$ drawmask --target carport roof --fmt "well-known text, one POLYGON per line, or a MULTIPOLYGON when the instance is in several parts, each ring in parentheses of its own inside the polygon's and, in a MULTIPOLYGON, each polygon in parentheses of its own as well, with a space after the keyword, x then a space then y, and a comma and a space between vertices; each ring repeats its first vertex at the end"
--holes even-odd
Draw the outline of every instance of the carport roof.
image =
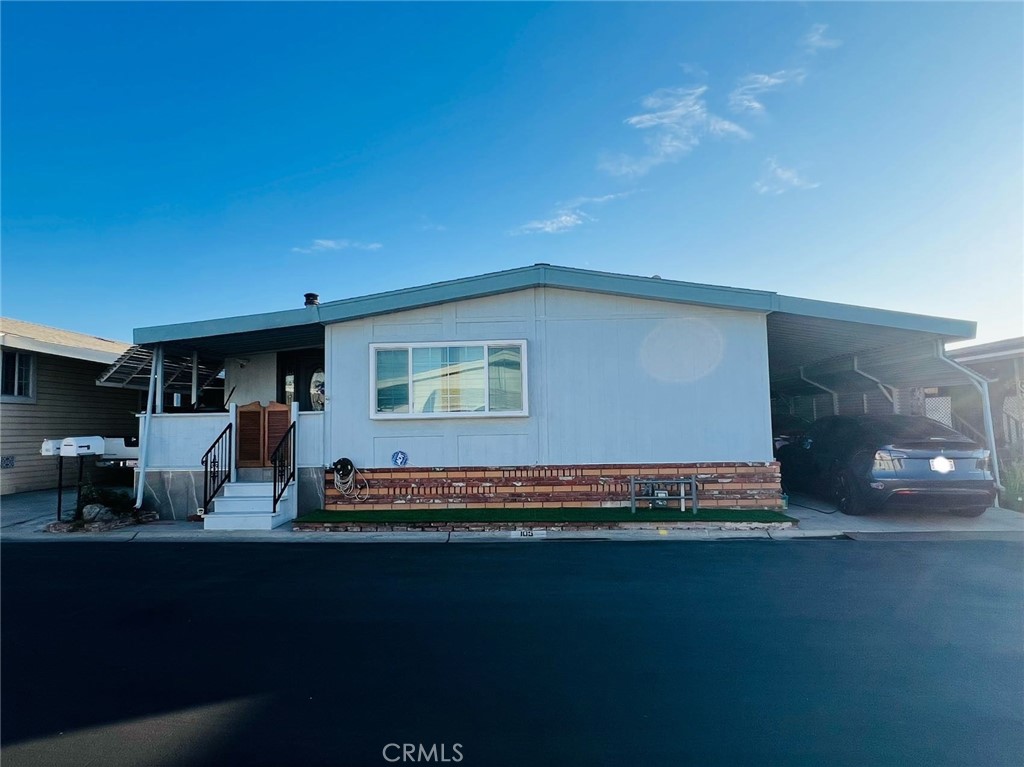
POLYGON ((216 356, 322 345, 323 325, 538 287, 547 287, 767 313, 771 368, 775 373, 849 353, 918 341, 947 341, 974 338, 975 322, 792 297, 770 292, 537 264, 526 267, 347 299, 290 310, 135 329, 134 343, 149 347, 164 343, 171 351, 188 352, 194 349, 216 356))

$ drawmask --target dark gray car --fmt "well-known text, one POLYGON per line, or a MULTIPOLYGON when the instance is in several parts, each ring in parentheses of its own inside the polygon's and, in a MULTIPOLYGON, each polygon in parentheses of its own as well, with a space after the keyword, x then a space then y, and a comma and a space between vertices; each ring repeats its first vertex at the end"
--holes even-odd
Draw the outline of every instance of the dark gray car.
POLYGON ((942 424, 924 417, 867 415, 863 416, 830 416, 815 421, 801 439, 780 449, 778 454, 785 489, 801 490, 833 499, 843 513, 853 515, 866 513, 874 509, 921 507, 945 510, 962 516, 978 516, 993 503, 995 496, 994 479, 989 467, 989 451, 942 424))

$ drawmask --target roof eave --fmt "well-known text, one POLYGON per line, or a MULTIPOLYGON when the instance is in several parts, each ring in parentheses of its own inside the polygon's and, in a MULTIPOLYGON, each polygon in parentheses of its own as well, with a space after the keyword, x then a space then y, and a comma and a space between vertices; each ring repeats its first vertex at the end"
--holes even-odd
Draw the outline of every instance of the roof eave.
POLYGON ((972 321, 916 314, 781 295, 776 296, 775 311, 796 315, 915 331, 932 334, 948 340, 966 340, 976 337, 977 322, 972 321))
POLYGON ((136 328, 133 335, 134 343, 141 346, 150 346, 155 344, 233 334, 255 332, 307 325, 320 324, 319 306, 311 306, 298 309, 177 324, 136 328))
MULTIPOLYGON (((99 363, 110 364, 117 360, 122 352, 106 352, 99 350, 53 343, 23 337, 4 332, 0 345, 5 347, 66 358, 99 363)), ((125 350, 129 347, 125 345, 125 350)))

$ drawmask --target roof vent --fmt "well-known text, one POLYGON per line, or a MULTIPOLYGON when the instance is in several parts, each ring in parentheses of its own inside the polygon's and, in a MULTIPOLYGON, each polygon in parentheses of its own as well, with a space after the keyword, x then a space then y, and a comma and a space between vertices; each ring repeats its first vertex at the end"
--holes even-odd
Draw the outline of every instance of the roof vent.
POLYGON ((304 296, 305 301, 304 305, 308 307, 313 306, 319 305, 319 295, 316 293, 309 292, 311 293, 305 293, 304 296))

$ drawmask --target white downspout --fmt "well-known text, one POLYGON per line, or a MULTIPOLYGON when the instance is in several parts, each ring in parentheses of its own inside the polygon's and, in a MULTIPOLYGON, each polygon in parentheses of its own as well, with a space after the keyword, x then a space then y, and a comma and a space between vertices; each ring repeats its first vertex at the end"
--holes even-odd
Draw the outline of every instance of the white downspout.
POLYGON ((991 404, 988 385, 989 381, 978 373, 962 365, 947 357, 941 342, 936 342, 936 351, 938 357, 967 376, 979 391, 982 399, 984 427, 989 450, 993 476, 997 487, 1000 491, 1005 491, 1005 487, 1001 483, 991 410, 991 404))
POLYGON ((135 508, 141 510, 143 503, 147 454, 154 397, 156 385, 156 365, 159 348, 154 351, 151 367, 146 406, 139 452, 139 460, 137 469, 138 475, 135 508))

